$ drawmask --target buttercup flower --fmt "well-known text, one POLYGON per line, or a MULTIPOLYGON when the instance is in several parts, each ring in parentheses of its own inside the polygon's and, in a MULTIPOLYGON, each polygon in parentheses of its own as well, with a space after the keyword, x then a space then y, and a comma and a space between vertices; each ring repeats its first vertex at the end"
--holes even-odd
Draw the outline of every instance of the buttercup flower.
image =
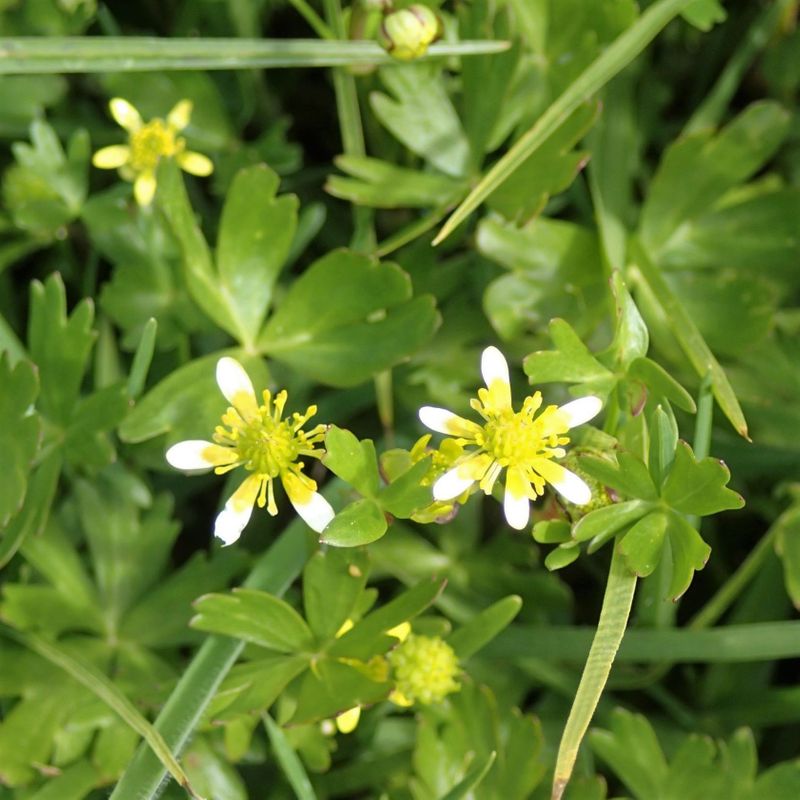
POLYGON ((263 393, 263 404, 259 405, 250 379, 243 367, 234 358, 224 357, 217 362, 216 377, 220 389, 230 405, 213 435, 214 442, 189 440, 175 444, 166 452, 166 460, 175 468, 189 471, 212 468, 221 475, 241 465, 250 473, 228 500, 216 520, 214 534, 227 545, 236 541, 249 520, 255 502, 273 516, 278 514, 274 494, 274 479, 279 478, 293 507, 313 531, 321 532, 335 515, 331 506, 317 491, 316 482, 302 472, 304 465, 297 460, 303 456, 320 458, 324 451, 314 446, 324 439, 325 425, 318 425, 306 433, 301 427, 316 413, 316 406, 310 406, 304 414, 294 413, 291 418, 281 419, 288 394, 282 390, 273 397, 267 389, 263 393))
POLYGON ((205 155, 186 150, 186 140, 178 135, 189 123, 192 109, 191 100, 180 100, 169 113, 166 120, 156 118, 145 123, 135 107, 122 98, 113 98, 109 104, 110 111, 116 122, 129 133, 128 145, 114 145, 102 148, 94 154, 92 161, 94 166, 105 169, 118 169, 122 179, 134 182, 134 195, 139 206, 146 206, 151 203, 156 189, 156 169, 161 158, 174 158, 183 171, 200 176, 208 176, 213 170, 213 164, 205 155))
POLYGON ((601 400, 593 396, 582 397, 560 407, 550 405, 537 415, 542 403, 542 395, 538 391, 525 399, 519 412, 513 411, 508 366, 503 354, 496 347, 488 347, 482 354, 481 369, 486 388, 479 389, 478 398, 471 401, 471 407, 483 417, 483 424, 465 419, 445 409, 429 406, 422 407, 419 412, 420 420, 430 429, 456 437, 457 444, 472 448, 433 484, 434 500, 445 501, 459 496, 476 482, 488 495, 505 468, 504 512, 509 525, 520 530, 527 526, 530 514, 530 502, 543 494, 547 483, 570 502, 581 507, 592 501, 591 490, 581 478, 552 459, 564 458, 569 438, 564 435, 568 430, 592 419, 601 409, 601 400))

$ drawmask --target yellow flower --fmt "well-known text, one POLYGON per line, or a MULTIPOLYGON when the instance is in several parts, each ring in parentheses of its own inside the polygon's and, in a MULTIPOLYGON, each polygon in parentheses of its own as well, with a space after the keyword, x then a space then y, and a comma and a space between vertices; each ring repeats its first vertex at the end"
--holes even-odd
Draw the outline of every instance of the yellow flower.
POLYGON ((441 37, 442 33, 441 21, 431 9, 421 4, 413 4, 408 7, 394 11, 386 15, 380 27, 379 36, 380 43, 388 53, 398 60, 413 60, 425 54, 429 45, 441 37))
POLYGON ((104 169, 118 169, 122 178, 134 182, 134 193, 137 203, 142 207, 151 204, 156 188, 156 169, 161 158, 173 158, 184 171, 199 176, 208 176, 213 170, 213 164, 205 155, 186 150, 186 140, 178 135, 189 123, 193 104, 188 100, 179 101, 168 115, 166 121, 156 118, 146 123, 133 105, 121 98, 113 98, 109 104, 110 111, 116 122, 129 133, 128 145, 114 145, 102 148, 94 154, 92 161, 95 166, 104 169))
POLYGON ((550 405, 537 415, 542 403, 542 395, 538 391, 525 399, 519 413, 513 410, 507 361, 496 347, 488 347, 482 353, 481 368, 486 387, 478 390, 478 398, 471 401, 471 406, 484 419, 482 424, 465 419, 445 409, 425 405, 419 412, 420 420, 430 429, 456 437, 456 443, 471 448, 433 486, 434 500, 446 501, 459 496, 476 482, 486 494, 490 494, 502 471, 506 469, 504 503, 504 512, 509 525, 520 530, 527 526, 530 514, 530 502, 543 494, 547 483, 571 503, 582 507, 592 501, 591 490, 581 478, 554 461, 567 455, 563 447, 570 439, 564 435, 568 430, 592 419, 601 410, 602 402, 598 397, 588 396, 572 401, 560 407, 550 405))
MULTIPOLYGON (((430 486, 461 458, 464 453, 464 448, 453 439, 444 439, 437 450, 428 447, 432 434, 425 434, 414 444, 409 452, 411 462, 415 464, 424 458, 430 457, 431 465, 428 471, 421 481, 422 486, 430 486)), ((436 500, 411 516, 414 521, 422 523, 443 523, 448 521, 455 515, 456 505, 466 502, 471 490, 467 489, 461 496, 444 501, 436 500)))
POLYGON ((390 698, 395 704, 406 707, 416 703, 427 705, 441 702, 448 694, 458 691, 460 686, 456 679, 459 674, 459 666, 457 657, 451 646, 441 638, 410 634, 388 656, 393 673, 395 688, 390 698))
POLYGON ((292 505, 309 527, 318 532, 322 531, 335 515, 331 506, 317 491, 316 482, 302 472, 304 465, 297 460, 303 456, 320 458, 324 451, 314 446, 324 439, 325 425, 318 425, 306 433, 301 427, 316 413, 316 406, 309 407, 304 415, 295 412, 290 418, 281 419, 288 394, 283 390, 273 397, 267 389, 263 393, 263 404, 259 405, 250 379, 243 367, 234 358, 224 357, 217 362, 216 378, 220 389, 231 405, 222 417, 222 424, 216 427, 212 442, 201 440, 182 441, 169 448, 165 458, 174 468, 190 471, 212 468, 220 475, 242 465, 250 473, 227 501, 215 524, 215 535, 227 545, 236 541, 249 520, 255 503, 273 515, 278 514, 274 494, 274 479, 279 478, 292 505))

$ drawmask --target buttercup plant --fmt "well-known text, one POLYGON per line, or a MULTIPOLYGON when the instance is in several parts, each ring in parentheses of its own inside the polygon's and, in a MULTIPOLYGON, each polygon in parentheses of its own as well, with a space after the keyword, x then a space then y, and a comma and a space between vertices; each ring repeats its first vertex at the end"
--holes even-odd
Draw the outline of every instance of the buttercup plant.
POLYGON ((331 506, 317 491, 316 482, 304 473, 301 457, 321 458, 325 451, 314 446, 324 439, 325 425, 319 424, 307 432, 302 427, 316 412, 316 406, 310 406, 304 414, 294 413, 290 418, 282 419, 287 397, 285 390, 273 395, 264 389, 262 405, 258 403, 251 381, 243 367, 234 358, 224 357, 218 361, 216 372, 217 383, 222 393, 231 404, 213 435, 214 441, 188 440, 176 443, 166 452, 166 459, 174 468, 187 471, 213 469, 219 475, 241 466, 251 473, 227 501, 215 522, 214 533, 226 546, 237 541, 250 518, 255 503, 274 517, 278 512, 274 491, 274 481, 279 478, 293 507, 313 530, 321 532, 335 515, 331 506))

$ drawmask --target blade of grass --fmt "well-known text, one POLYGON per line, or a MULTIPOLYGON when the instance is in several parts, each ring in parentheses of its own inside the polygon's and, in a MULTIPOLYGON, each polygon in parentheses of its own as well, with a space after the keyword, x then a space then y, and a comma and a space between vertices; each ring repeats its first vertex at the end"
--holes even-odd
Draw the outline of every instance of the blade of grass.
POLYGON ((600 54, 546 110, 538 120, 489 171, 451 215, 433 242, 438 244, 450 235, 456 227, 511 175, 532 153, 536 151, 582 102, 586 101, 640 54, 667 24, 695 0, 659 0, 644 12, 637 21, 600 54))
POLYGON ((631 250, 634 267, 660 306, 672 332, 680 344, 691 364, 701 378, 709 375, 713 389, 713 393, 722 411, 740 435, 749 440, 747 423, 735 393, 723 369, 711 351, 693 320, 667 282, 658 266, 651 261, 641 245, 634 241, 631 250))
MULTIPOLYGON (((656 629, 628 630, 616 658, 616 663, 733 663, 767 661, 800 657, 800 621, 781 621, 723 626, 707 630, 683 629, 656 629)), ((484 657, 501 659, 534 658, 542 661, 578 663, 585 661, 595 630, 589 627, 512 625, 488 645, 482 652, 484 657)))
POLYGON ((281 727, 277 725, 269 714, 264 714, 263 719, 274 753, 295 794, 297 800, 318 800, 301 761, 287 739, 281 727))
MULTIPOLYGON (((240 641, 226 637, 211 636, 203 643, 174 689, 153 725, 172 751, 179 753, 194 729, 221 682, 245 645, 240 641)), ((313 548, 312 541, 303 534, 307 530, 301 520, 295 520, 259 560, 244 585, 281 596, 300 573, 313 548)), ((152 800, 156 795, 166 771, 149 749, 140 747, 111 795, 111 800, 152 800)))
POLYGON ((163 766, 193 797, 199 797, 191 788, 187 777, 169 746, 161 735, 141 714, 133 704, 106 675, 92 665, 68 653, 56 644, 30 632, 19 631, 0 623, 0 631, 7 637, 13 639, 64 671, 88 689, 120 716, 119 717, 142 737, 163 766))
MULTIPOLYGON (((0 74, 85 73, 126 72, 164 70, 209 70, 294 67, 321 67, 396 63, 375 41, 341 41, 289 39, 277 40, 217 38, 93 37, 17 37, 0 39, 0 74)), ((435 44, 424 58, 435 58, 496 53, 509 48, 509 42, 487 41, 468 41, 452 44, 435 44)))

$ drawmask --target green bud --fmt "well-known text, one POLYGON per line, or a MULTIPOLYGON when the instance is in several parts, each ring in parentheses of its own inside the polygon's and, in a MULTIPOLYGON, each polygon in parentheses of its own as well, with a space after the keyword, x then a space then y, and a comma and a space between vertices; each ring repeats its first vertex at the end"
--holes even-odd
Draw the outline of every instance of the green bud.
POLYGON ((414 4, 409 7, 392 12, 384 18, 379 33, 379 42, 395 58, 401 60, 413 60, 425 54, 429 45, 440 38, 442 34, 441 20, 429 7, 419 4, 414 4))

